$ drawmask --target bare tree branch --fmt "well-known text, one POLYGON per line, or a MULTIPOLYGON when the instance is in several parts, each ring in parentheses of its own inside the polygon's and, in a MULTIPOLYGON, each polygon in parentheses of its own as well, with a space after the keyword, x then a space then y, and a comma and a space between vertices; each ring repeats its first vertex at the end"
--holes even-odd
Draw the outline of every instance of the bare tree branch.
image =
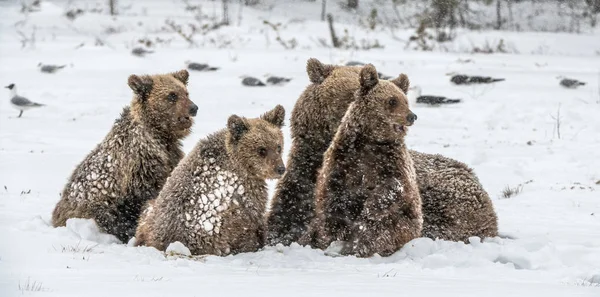
POLYGON ((194 32, 187 34, 184 33, 181 27, 174 23, 174 21, 170 20, 166 20, 165 23, 176 33, 180 36, 192 46, 194 47, 198 47, 198 45, 193 38, 194 32))

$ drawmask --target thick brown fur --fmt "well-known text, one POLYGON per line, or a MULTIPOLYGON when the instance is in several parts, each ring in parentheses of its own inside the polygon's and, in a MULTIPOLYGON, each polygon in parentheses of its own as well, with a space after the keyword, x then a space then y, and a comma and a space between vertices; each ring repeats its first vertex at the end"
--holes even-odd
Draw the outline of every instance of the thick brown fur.
POLYGON ((217 132, 200 141, 196 146, 175 169, 157 198, 149 203, 140 219, 136 235, 136 245, 148 245, 164 251, 170 243, 178 241, 187 246, 194 255, 207 254, 224 255, 256 251, 264 246, 266 226, 265 212, 268 197, 266 179, 279 178, 285 169, 282 158, 283 135, 281 129, 284 122, 285 110, 279 105, 259 118, 248 119, 233 115, 228 119, 227 128, 217 132))
POLYGON ((157 196, 167 178, 183 156, 181 140, 190 133, 197 107, 189 98, 187 89, 188 73, 185 69, 177 72, 163 75, 143 76, 131 75, 128 80, 128 84, 135 94, 130 106, 125 108, 106 137, 76 168, 69 179, 53 212, 52 221, 54 227, 64 226, 69 218, 93 218, 102 231, 114 235, 124 243, 134 235, 137 221, 143 204, 157 196))
POLYGON ((307 63, 307 72, 312 83, 306 88, 297 101, 290 117, 292 144, 288 156, 286 172, 277 184, 270 212, 268 216, 268 243, 272 245, 280 243, 288 245, 296 241, 306 230, 308 223, 314 215, 314 191, 317 178, 317 172, 322 163, 323 154, 333 139, 340 121, 349 105, 353 100, 354 93, 358 88, 358 74, 362 67, 342 67, 323 64, 316 59, 309 59, 307 63))
POLYGON ((473 170, 463 163, 437 154, 426 154, 410 150, 414 162, 423 205, 424 220, 422 236, 434 239, 440 239, 456 241, 466 241, 470 236, 487 237, 494 237, 498 235, 498 229, 497 216, 494 210, 492 202, 487 193, 481 185, 473 170))
MULTIPOLYGON (((311 83, 301 95, 291 113, 292 144, 286 174, 279 180, 268 220, 269 226, 269 244, 281 243, 287 245, 298 240, 305 230, 314 215, 314 194, 317 173, 322 164, 323 154, 331 142, 345 112, 353 99, 354 92, 359 89, 359 72, 362 67, 325 65, 315 59, 309 59, 307 69, 311 83)), ((439 196, 440 203, 424 202, 424 230, 448 228, 429 224, 443 224, 440 220, 427 218, 430 214, 442 212, 446 209, 456 209, 458 218, 470 219, 480 222, 490 220, 490 226, 497 226, 497 219, 490 199, 473 172, 458 174, 459 177, 465 176, 465 180, 472 184, 473 193, 463 191, 455 192, 444 183, 426 177, 430 162, 437 159, 436 155, 414 156, 414 159, 422 199, 435 199, 439 196), (472 207, 468 207, 463 210, 454 207, 465 203, 473 203, 472 207), (437 205, 447 205, 441 210, 429 209, 437 205), (435 196, 428 193, 435 190, 435 196), (472 213, 471 209, 480 209, 472 213), (457 197, 452 199, 446 197, 457 197)), ((442 234, 467 234, 471 236, 494 236, 498 233, 495 227, 484 233, 477 228, 471 229, 462 224, 455 225, 449 224, 455 227, 442 234)), ((463 237, 445 236, 439 238, 449 240, 459 240, 463 237)), ((450 161, 440 164, 461 163, 455 160, 444 158, 450 161)), ((455 170, 456 166, 449 166, 449 170, 455 170)), ((425 232, 426 237, 433 233, 425 232)), ((410 151, 412 156, 416 151, 410 151)), ((453 181, 460 182, 459 178, 453 181)))
POLYGON ((419 193, 412 160, 404 143, 407 127, 413 124, 416 118, 409 108, 407 98, 401 87, 407 89, 408 79, 405 74, 392 81, 379 80, 376 68, 369 64, 360 71, 360 87, 356 94, 356 100, 349 107, 330 146, 325 153, 316 188, 316 215, 309 229, 310 244, 323 250, 336 240, 345 243, 341 253, 367 257, 377 253, 384 257, 397 251, 407 242, 421 235, 423 221, 419 193))

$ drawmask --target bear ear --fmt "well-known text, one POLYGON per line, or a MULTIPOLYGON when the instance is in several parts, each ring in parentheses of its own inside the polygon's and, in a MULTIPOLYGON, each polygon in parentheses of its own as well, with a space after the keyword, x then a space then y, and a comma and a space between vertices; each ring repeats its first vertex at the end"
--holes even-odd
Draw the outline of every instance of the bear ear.
POLYGON ((176 79, 180 81, 185 85, 187 85, 189 76, 189 72, 186 70, 184 69, 173 73, 172 74, 176 79))
POLYGON ((307 62, 306 70, 310 81, 316 84, 322 83, 332 72, 335 66, 331 65, 326 65, 322 63, 318 60, 314 58, 310 58, 307 62))
POLYGON ((153 82, 151 77, 146 75, 142 76, 130 75, 128 79, 128 84, 135 94, 138 95, 141 101, 146 101, 148 96, 152 90, 153 82))
POLYGON ((378 84, 379 80, 377 71, 375 67, 371 64, 367 64, 367 65, 363 67, 360 73, 360 82, 361 90, 365 93, 369 91, 375 87, 378 84))
POLYGON ((397 86, 406 94, 408 93, 409 85, 410 87, 410 82, 408 77, 406 74, 402 73, 396 78, 391 81, 393 83, 397 86))
POLYGON ((278 104, 275 108, 267 112, 260 117, 262 119, 280 128, 283 127, 284 123, 285 115, 285 110, 283 106, 279 105, 278 104))
POLYGON ((228 119, 227 127, 233 140, 235 142, 239 141, 244 134, 249 130, 249 126, 248 125, 244 119, 236 115, 231 115, 228 119))

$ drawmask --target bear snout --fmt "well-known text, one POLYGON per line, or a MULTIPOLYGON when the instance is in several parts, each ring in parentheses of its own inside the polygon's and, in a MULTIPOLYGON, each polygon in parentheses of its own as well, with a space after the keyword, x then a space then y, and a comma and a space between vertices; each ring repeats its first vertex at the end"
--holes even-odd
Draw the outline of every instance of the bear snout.
POLYGON ((277 167, 276 170, 277 174, 282 175, 284 174, 286 170, 285 166, 281 165, 277 167))
POLYGON ((198 110, 198 106, 192 102, 190 107, 189 110, 189 114, 192 116, 196 116, 198 110))
POLYGON ((417 119, 417 115, 415 114, 411 111, 410 113, 409 111, 409 115, 408 113, 406 120, 407 118, 408 123, 412 125, 417 119))

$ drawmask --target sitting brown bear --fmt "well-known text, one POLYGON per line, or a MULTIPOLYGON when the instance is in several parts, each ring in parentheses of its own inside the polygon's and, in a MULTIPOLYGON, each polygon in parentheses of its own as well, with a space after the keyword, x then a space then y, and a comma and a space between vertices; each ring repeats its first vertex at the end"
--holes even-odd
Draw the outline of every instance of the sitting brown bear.
POLYGON ((331 144, 325 153, 323 164, 318 177, 316 192, 316 216, 311 225, 307 237, 314 246, 323 249, 335 241, 345 242, 340 254, 352 254, 361 257, 369 257, 376 253, 386 257, 395 252, 409 241, 421 235, 423 221, 419 193, 413 163, 404 141, 408 126, 412 125, 418 117, 410 111, 406 94, 409 84, 407 76, 403 74, 391 81, 379 80, 376 68, 369 64, 360 71, 360 87, 353 102, 348 109, 331 144))
POLYGON ((94 219, 101 231, 114 235, 123 242, 127 242, 135 233, 136 225, 142 207, 148 200, 155 199, 166 180, 183 156, 181 140, 188 135, 198 108, 190 99, 186 86, 189 75, 186 69, 171 74, 157 75, 130 76, 127 82, 135 94, 130 107, 126 107, 105 138, 76 168, 69 179, 53 212, 52 223, 55 227, 64 226, 69 218, 85 218, 94 219))
POLYGON ((200 141, 184 160, 175 169, 157 198, 149 203, 140 220, 136 235, 136 245, 148 245, 164 251, 171 242, 179 241, 189 248, 192 254, 199 255, 203 254, 224 255, 256 251, 264 246, 266 225, 265 215, 268 196, 265 179, 279 178, 285 170, 282 158, 283 136, 281 129, 284 123, 285 109, 279 105, 273 109, 256 119, 248 119, 233 115, 229 117, 226 129, 217 132, 200 141))

